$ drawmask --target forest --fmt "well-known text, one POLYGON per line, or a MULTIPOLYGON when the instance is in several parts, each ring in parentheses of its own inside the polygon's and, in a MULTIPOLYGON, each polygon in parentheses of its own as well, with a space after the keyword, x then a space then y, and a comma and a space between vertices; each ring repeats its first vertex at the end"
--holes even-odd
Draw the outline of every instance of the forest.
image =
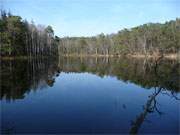
POLYGON ((173 54, 177 54, 179 50, 180 44, 180 18, 176 18, 176 20, 168 21, 163 24, 157 23, 150 23, 139 26, 129 29, 124 29, 119 31, 118 33, 106 35, 102 33, 96 36, 88 37, 59 37, 54 35, 54 31, 51 26, 35 25, 33 21, 30 23, 23 19, 19 16, 15 16, 10 13, 6 13, 6 11, 1 11, 0 24, 0 38, 0 56, 26 56, 31 57, 42 56, 65 55, 103 55, 107 56, 111 55, 116 56, 116 55, 139 54, 152 55, 173 54))
POLYGON ((1 11, 0 24, 0 38, 1 36, 0 43, 0 56, 26 56, 30 57, 43 56, 51 56, 57 54, 58 54, 58 39, 55 35, 54 37, 54 32, 51 26, 46 27, 42 25, 38 25, 36 26, 33 21, 29 23, 25 20, 24 20, 19 16, 15 16, 10 13, 6 13, 6 11, 1 11))
POLYGON ((178 53, 178 52, 180 45, 180 19, 178 18, 174 20, 167 22, 163 24, 157 23, 150 23, 139 26, 129 29, 124 29, 115 34, 112 34, 106 35, 102 33, 96 36, 90 37, 66 37, 61 39, 59 48, 60 54, 80 54, 85 55, 83 54, 108 55, 116 55, 137 54, 161 54, 178 53))

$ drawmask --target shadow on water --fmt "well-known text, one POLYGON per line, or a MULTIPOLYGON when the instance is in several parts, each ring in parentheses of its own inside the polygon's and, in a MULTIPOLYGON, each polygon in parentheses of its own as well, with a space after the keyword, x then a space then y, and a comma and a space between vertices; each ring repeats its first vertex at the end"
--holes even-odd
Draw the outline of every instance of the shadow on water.
MULTIPOLYGON (((147 89, 154 89, 153 94, 149 95, 146 103, 143 107, 143 112, 137 115, 136 119, 132 121, 130 130, 130 134, 137 134, 139 130, 146 118, 149 113, 157 112, 160 115, 164 114, 158 108, 158 102, 156 99, 158 95, 163 94, 172 97, 176 100, 180 100, 177 95, 180 91, 179 81, 180 71, 179 67, 180 65, 177 60, 171 60, 161 59, 157 60, 153 59, 141 59, 119 58, 112 58, 104 57, 95 58, 91 57, 91 58, 86 57, 82 58, 72 58, 62 57, 60 58, 47 59, 39 58, 41 59, 7 60, 2 60, 1 63, 0 98, 5 100, 9 102, 13 101, 17 99, 22 99, 31 91, 40 90, 47 87, 52 87, 55 82, 55 78, 58 77, 61 72, 72 73, 70 72, 81 73, 86 72, 90 73, 95 74, 101 77, 108 76, 113 76, 122 81, 126 82, 130 82, 140 86, 147 89)), ((5 128, 4 132, 9 133, 14 129, 10 127, 11 128, 5 128)), ((123 108, 126 109, 126 105, 123 104, 123 108)))

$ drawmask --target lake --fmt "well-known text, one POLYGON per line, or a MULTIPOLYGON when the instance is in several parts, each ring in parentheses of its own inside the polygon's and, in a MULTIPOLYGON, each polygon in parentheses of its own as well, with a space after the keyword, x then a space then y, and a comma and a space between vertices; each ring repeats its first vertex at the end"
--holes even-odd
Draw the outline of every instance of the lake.
POLYGON ((122 57, 120 58, 115 58, 101 57, 97 58, 93 57, 73 58, 63 57, 47 59, 43 58, 11 60, 1 60, 1 88, 0 92, 1 114, 1 133, 44 133, 48 134, 57 133, 106 133, 111 134, 115 133, 126 134, 143 133, 180 134, 180 88, 179 84, 180 70, 180 63, 176 60, 158 59, 160 60, 137 58, 139 59, 122 57))

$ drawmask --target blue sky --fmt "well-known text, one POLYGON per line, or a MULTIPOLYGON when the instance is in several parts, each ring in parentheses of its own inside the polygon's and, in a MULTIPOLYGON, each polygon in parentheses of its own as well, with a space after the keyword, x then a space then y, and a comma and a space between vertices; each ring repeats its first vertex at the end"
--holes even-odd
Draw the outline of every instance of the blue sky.
POLYGON ((61 37, 66 36, 89 36, 96 35, 102 32, 106 34, 115 33, 120 30, 124 28, 129 28, 150 22, 163 22, 180 17, 180 10, 178 13, 178 8, 180 8, 180 0, 0 0, 1 8, 6 9, 8 12, 9 10, 16 15, 20 15, 23 19, 27 19, 29 21, 33 20, 37 24, 51 25, 55 32, 55 34, 61 37))

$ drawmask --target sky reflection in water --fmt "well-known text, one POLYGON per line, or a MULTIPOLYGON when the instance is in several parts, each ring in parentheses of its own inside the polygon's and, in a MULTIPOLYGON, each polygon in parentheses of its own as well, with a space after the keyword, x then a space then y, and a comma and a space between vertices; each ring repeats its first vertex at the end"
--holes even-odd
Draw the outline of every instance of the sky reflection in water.
MULTIPOLYGON (((167 64, 159 64, 158 71, 161 74, 165 75, 169 79, 147 85, 142 79, 142 73, 137 73, 143 71, 138 66, 143 66, 140 61, 133 63, 130 60, 124 61, 117 65, 117 61, 111 59, 107 61, 99 60, 98 65, 94 66, 95 60, 87 60, 81 61, 76 60, 76 64, 73 64, 74 60, 61 60, 55 65, 57 66, 41 62, 39 67, 37 66, 36 72, 42 70, 43 65, 50 65, 47 68, 46 72, 33 75, 33 71, 28 69, 25 67, 23 71, 29 72, 33 79, 38 76, 40 78, 35 78, 36 82, 31 83, 29 90, 22 88, 27 88, 27 86, 19 86, 13 78, 7 85, 3 82, 1 99, 2 129, 2 133, 134 133, 138 132, 143 133, 174 133, 178 134, 179 120, 179 94, 178 84, 174 83, 162 87, 163 82, 171 82, 169 78, 177 78, 172 76, 170 70, 176 71, 176 75, 179 76, 179 70, 174 70, 173 67, 178 67, 175 61, 173 65, 167 64), (126 69, 128 76, 127 80, 123 79, 127 76, 116 71, 121 71, 126 69), (158 87, 153 87, 151 86, 157 83, 158 87), (136 73, 136 77, 131 77, 136 73), (166 89, 172 86, 172 89, 166 89), (13 95, 13 89, 16 96, 13 95), (12 86, 16 83, 16 87, 12 86), (20 91, 18 96, 18 89, 20 91), (136 70, 137 67, 140 70, 136 70)), ((147 67, 145 66, 146 76, 156 74, 151 74, 147 67)), ((9 74, 3 74, 2 77, 3 78, 13 75, 9 74)), ((18 70, 15 74, 16 76, 22 72, 18 70)), ((6 67, 3 73, 7 70, 8 64, 5 62, 6 67)), ((14 67, 21 62, 16 62, 14 67)), ((27 77, 20 79, 28 80, 27 77)))

